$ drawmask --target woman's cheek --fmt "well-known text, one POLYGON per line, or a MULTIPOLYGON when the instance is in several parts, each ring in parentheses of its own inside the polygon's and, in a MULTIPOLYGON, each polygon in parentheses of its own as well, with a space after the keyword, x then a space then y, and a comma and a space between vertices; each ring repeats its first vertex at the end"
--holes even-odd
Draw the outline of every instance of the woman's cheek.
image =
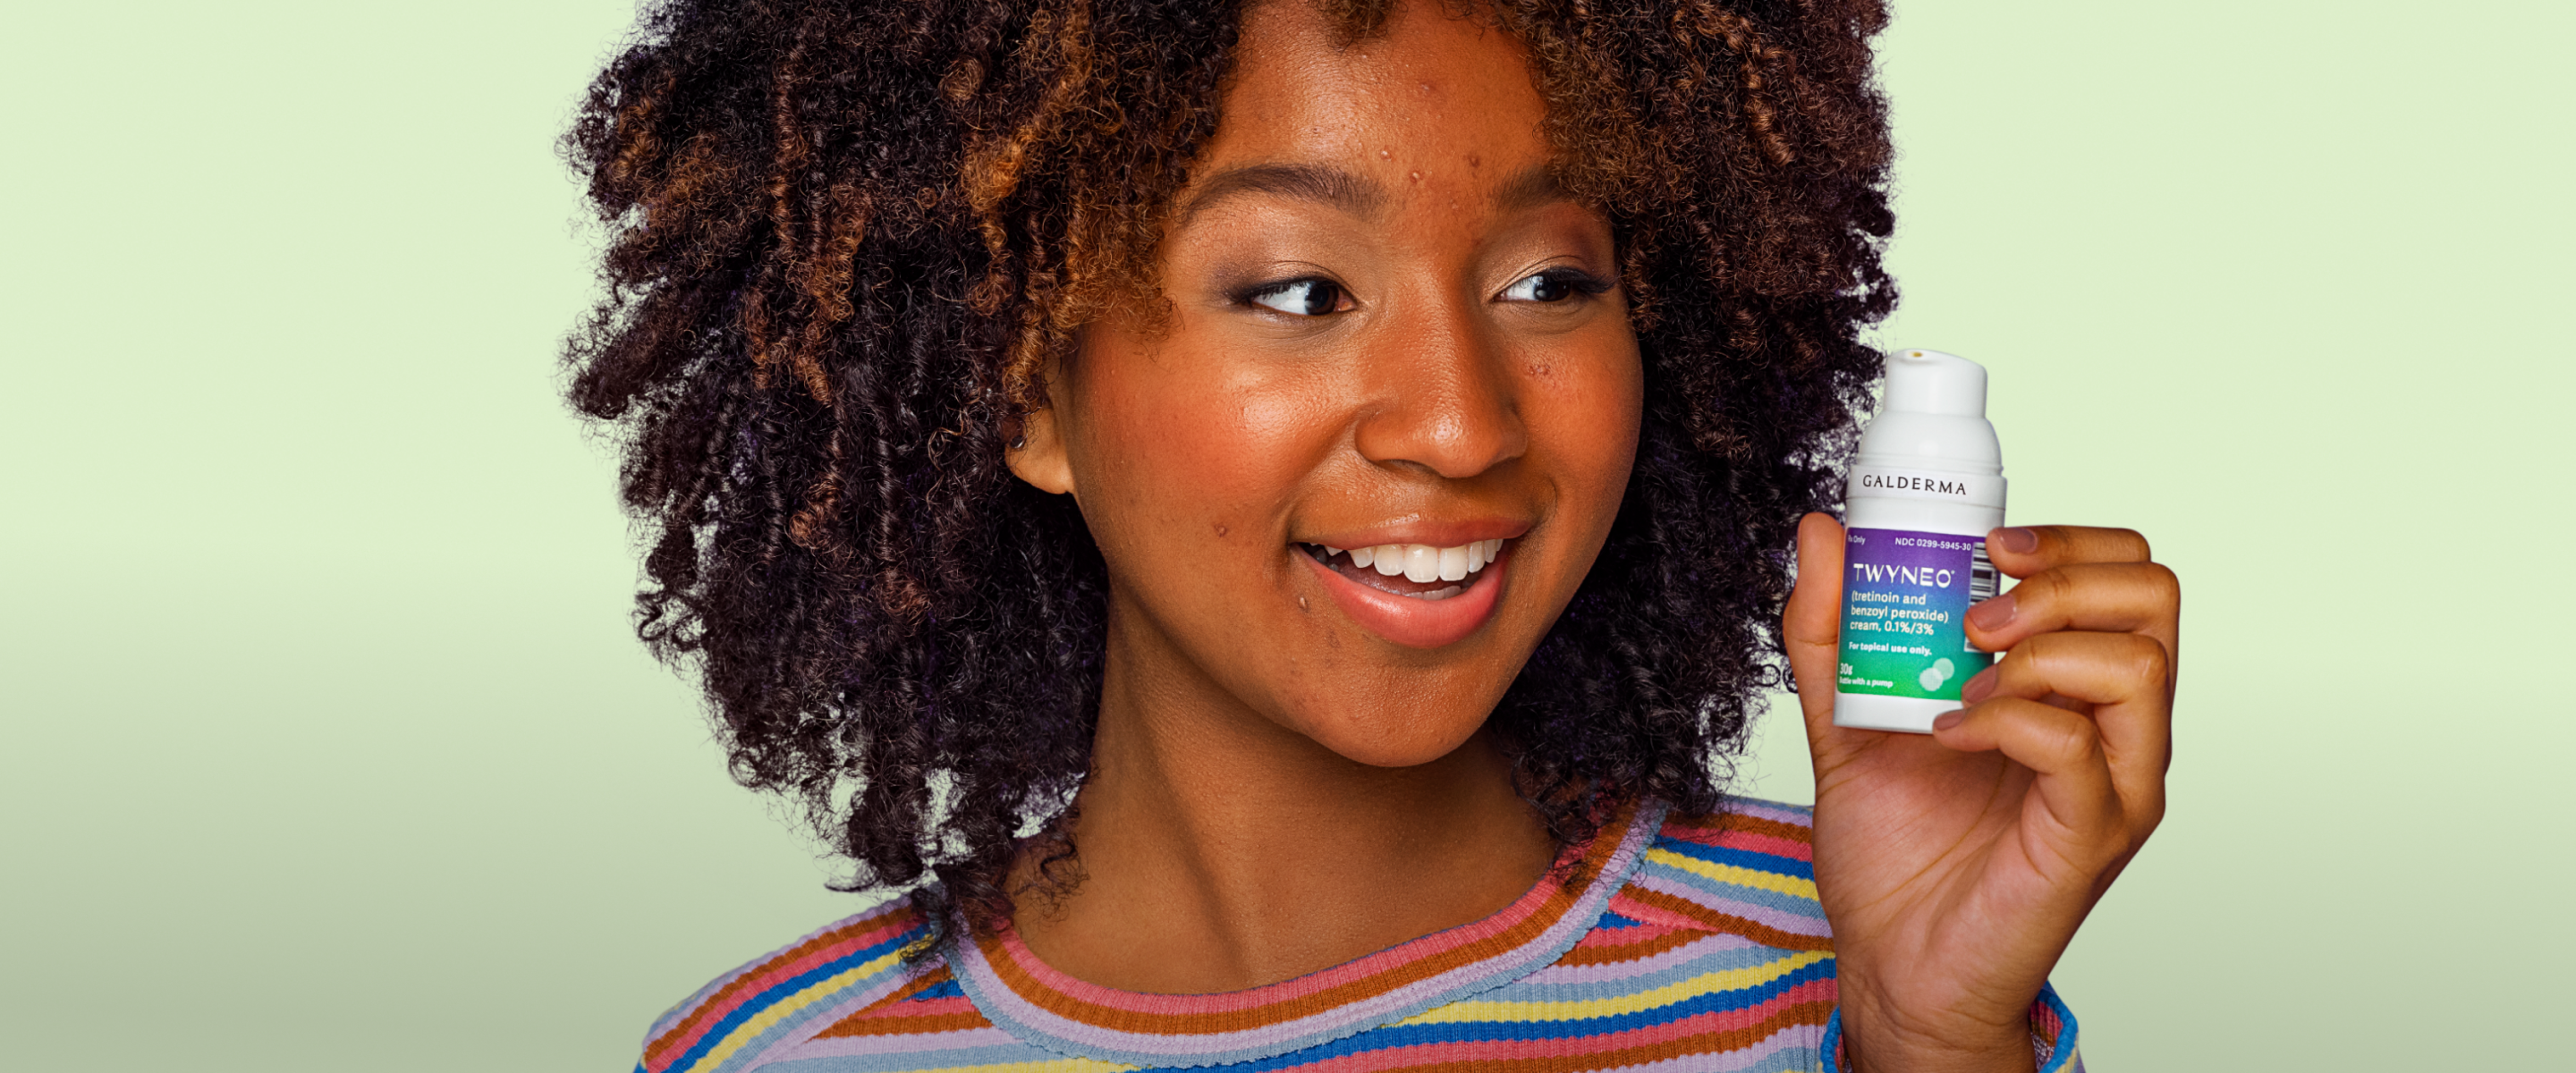
POLYGON ((1589 513, 1595 515, 1592 531, 1605 535, 1633 465, 1642 416, 1643 392, 1642 366, 1634 339, 1623 321, 1582 346, 1557 349, 1530 362, 1531 394, 1542 403, 1543 436, 1560 462, 1567 486, 1560 489, 1563 495, 1583 498, 1589 513))
POLYGON ((1087 401, 1096 428, 1096 478, 1120 490, 1118 519, 1097 519, 1119 528, 1150 527, 1150 532, 1130 532, 1124 542, 1155 555, 1203 554, 1217 544, 1264 555, 1272 551, 1264 537, 1283 489, 1294 485, 1301 436, 1313 407, 1275 377, 1250 376, 1224 368, 1223 360, 1168 344, 1151 354, 1104 354, 1087 401))

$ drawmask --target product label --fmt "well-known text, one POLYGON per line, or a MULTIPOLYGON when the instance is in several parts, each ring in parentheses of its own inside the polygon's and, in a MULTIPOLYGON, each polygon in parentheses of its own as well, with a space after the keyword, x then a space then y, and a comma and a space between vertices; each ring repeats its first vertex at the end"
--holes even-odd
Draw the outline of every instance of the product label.
POLYGON ((1958 701, 1963 681, 1992 664, 1992 657, 1967 644, 1963 616, 1970 604, 1997 594, 1998 578, 1981 537, 1897 530, 1853 528, 1847 534, 1837 692, 1958 701))

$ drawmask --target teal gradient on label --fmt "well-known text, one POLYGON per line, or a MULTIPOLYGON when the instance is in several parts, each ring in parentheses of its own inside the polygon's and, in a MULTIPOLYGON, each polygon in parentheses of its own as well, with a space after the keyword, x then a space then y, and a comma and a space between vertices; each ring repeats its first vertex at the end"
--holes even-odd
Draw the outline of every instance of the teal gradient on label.
POLYGON ((1983 543, 1982 537, 1912 531, 1856 528, 1847 532, 1837 692, 1957 701, 1964 680, 1992 664, 1992 656, 1968 646, 1962 618, 1970 602, 1974 560, 1983 543))

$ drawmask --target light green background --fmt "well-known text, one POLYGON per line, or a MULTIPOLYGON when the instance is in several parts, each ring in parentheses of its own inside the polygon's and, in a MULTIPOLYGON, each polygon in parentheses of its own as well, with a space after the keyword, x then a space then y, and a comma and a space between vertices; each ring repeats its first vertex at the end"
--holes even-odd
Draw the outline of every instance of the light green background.
MULTIPOLYGON (((856 906, 769 807, 726 783, 688 688, 644 658, 627 632, 633 565, 606 455, 556 403, 555 345, 591 292, 576 196, 550 141, 631 14, 624 4, 160 3, 13 9, 0 42, 0 562, 0 1065, 26 1070, 620 1070, 648 1019, 713 974, 856 906)), ((2549 1067, 2570 944, 2565 788, 2571 659, 2552 644, 2571 592, 2565 573, 2570 229, 2566 4, 1905 2, 1882 50, 1902 148, 1896 267, 1909 297, 1886 342, 1951 349, 1989 364, 2018 518, 2138 526, 2189 586, 2171 820, 2077 940, 2058 973, 2097 1069, 2549 1067)), ((1775 717, 1745 775, 1756 792, 1803 800, 1802 742, 1775 717)))

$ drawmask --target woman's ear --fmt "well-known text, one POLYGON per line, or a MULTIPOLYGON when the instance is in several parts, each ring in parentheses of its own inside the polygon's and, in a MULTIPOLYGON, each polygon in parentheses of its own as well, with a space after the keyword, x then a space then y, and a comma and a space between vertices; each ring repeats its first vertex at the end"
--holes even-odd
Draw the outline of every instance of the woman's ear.
POLYGON ((1051 407, 1027 413, 1018 419, 1016 432, 1006 451, 1005 462, 1019 479, 1040 490, 1053 494, 1074 493, 1074 482, 1056 409, 1051 407))

